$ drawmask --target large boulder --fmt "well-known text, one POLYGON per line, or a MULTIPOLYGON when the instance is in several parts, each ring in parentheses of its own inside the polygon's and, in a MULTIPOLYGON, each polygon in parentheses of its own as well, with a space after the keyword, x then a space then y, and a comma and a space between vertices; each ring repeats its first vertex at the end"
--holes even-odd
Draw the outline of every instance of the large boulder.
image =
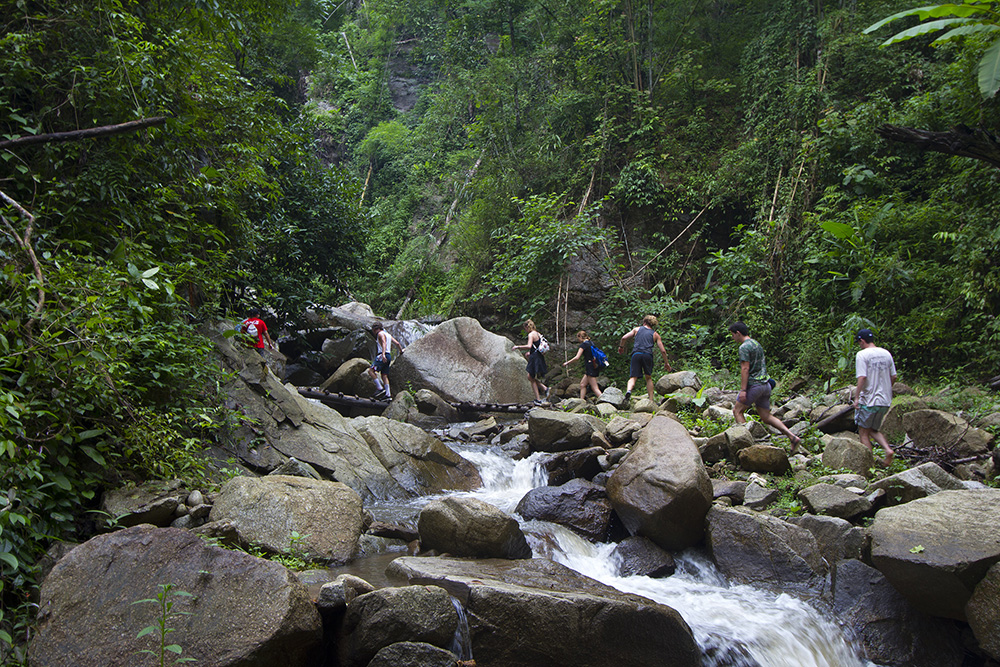
POLYGON ((788 522, 806 529, 810 531, 816 539, 825 560, 830 566, 844 559, 861 559, 865 538, 864 529, 851 523, 844 519, 832 516, 821 516, 807 514, 800 516, 786 518, 788 522))
POLYGON ((966 616, 970 626, 982 650, 995 660, 1000 661, 1000 564, 994 564, 976 587, 972 596, 966 606, 966 616))
POLYGON ((853 434, 840 434, 832 437, 824 435, 824 450, 822 456, 823 465, 832 469, 847 469, 856 474, 870 477, 870 471, 874 464, 874 459, 871 449, 862 444, 853 434))
POLYGON ((475 498, 452 496, 429 502, 421 511, 418 518, 418 529, 422 548, 458 556, 467 556, 481 558, 531 558, 531 550, 517 521, 494 506, 475 498))
POLYGON ((1000 489, 945 491, 901 505, 880 510, 869 530, 871 542, 871 561, 901 593, 907 596, 918 609, 932 615, 965 620, 965 607, 974 590, 991 566, 1000 561, 1000 489))
POLYGON ((631 534, 646 536, 663 548, 672 551, 684 549, 699 542, 704 532, 704 517, 712 502, 712 486, 696 446, 683 425, 667 416, 659 415, 653 417, 641 433, 630 454, 624 458, 608 480, 607 491, 615 510, 631 534))
POLYGON ((473 656, 478 667, 606 667, 613 664, 617 667, 691 667, 701 664, 701 654, 686 623, 674 609, 635 595, 621 592, 544 558, 518 561, 464 561, 451 559, 402 557, 391 562, 388 573, 406 577, 410 582, 443 586, 465 606, 469 622, 473 656))
POLYGON ((685 388, 691 388, 695 393, 702 388, 702 384, 696 373, 692 371, 678 371, 663 375, 656 381, 655 386, 656 392, 662 395, 666 395, 671 394, 685 388))
POLYGON ((362 502, 358 494, 344 484, 308 478, 287 476, 269 476, 264 478, 235 477, 224 485, 211 511, 211 521, 230 521, 235 527, 242 542, 257 545, 272 553, 284 553, 292 548, 314 559, 344 564, 353 557, 362 528, 362 502))
POLYGON ((903 504, 938 493, 943 490, 961 490, 965 488, 962 481, 950 474, 934 462, 927 462, 918 466, 884 478, 869 485, 869 490, 881 489, 885 491, 886 503, 891 506, 903 504))
POLYGON ((542 463, 548 475, 548 482, 550 486, 559 486, 571 480, 580 478, 590 480, 602 471, 600 457, 608 452, 602 447, 590 447, 585 449, 573 450, 546 455, 542 463))
POLYGON ((38 631, 29 648, 29 663, 36 667, 128 667, 144 663, 139 651, 157 648, 156 633, 137 638, 139 631, 156 623, 160 613, 155 603, 134 604, 140 600, 156 598, 168 584, 167 598, 178 614, 168 619, 169 643, 181 646, 183 657, 196 659, 196 664, 241 667, 269 667, 276 664, 303 667, 316 664, 315 652, 322 638, 321 620, 305 586, 282 565, 211 545, 188 531, 142 525, 94 538, 74 549, 56 565, 41 587, 38 631), (182 591, 194 597, 177 595, 182 591))
POLYGON ((175 512, 185 501, 189 492, 184 487, 179 479, 169 481, 151 481, 132 487, 125 487, 107 491, 102 498, 101 509, 119 525, 127 527, 145 523, 161 526, 168 526, 175 517, 175 512))
POLYGON ((910 412, 903 416, 903 425, 907 434, 914 441, 914 445, 921 449, 942 448, 957 457, 974 456, 988 452, 995 437, 987 431, 973 427, 959 416, 939 410, 923 409, 910 412))
POLYGON ((658 578, 672 575, 677 568, 672 553, 662 549, 646 537, 632 536, 623 540, 615 547, 614 554, 620 561, 619 575, 625 577, 637 575, 658 578))
POLYGON ((741 469, 752 472, 771 473, 780 475, 790 471, 790 466, 787 455, 782 448, 763 444, 756 444, 739 450, 738 458, 741 469))
POLYGON ((352 424, 367 443, 371 450, 397 483, 413 495, 424 495, 440 493, 446 490, 468 491, 482 487, 482 480, 476 467, 436 438, 416 426, 382 417, 373 416, 352 419, 352 424))
POLYGON ((410 384, 415 389, 430 389, 449 402, 500 403, 529 403, 534 397, 527 377, 525 357, 514 350, 511 340, 487 331, 473 318, 462 317, 449 320, 439 325, 430 333, 412 343, 390 368, 390 382, 399 388, 410 384))
POLYGON ((863 496, 835 485, 819 483, 801 489, 797 495, 811 513, 819 515, 825 515, 847 519, 852 519, 869 511, 872 507, 871 502, 863 496))
POLYGON ((610 525, 612 513, 611 504, 603 487, 584 480, 576 479, 559 486, 538 487, 529 491, 517 505, 516 512, 528 520, 536 519, 555 523, 569 527, 592 541, 605 541, 610 525))
POLYGON ((346 667, 365 667, 380 650, 398 642, 420 642, 443 648, 449 647, 454 638, 459 622, 458 614, 449 594, 439 586, 410 586, 383 588, 357 597, 348 603, 343 631, 348 638, 342 647, 341 663, 346 667))
POLYGON ((595 432, 603 434, 606 428, 605 423, 592 415, 568 413, 552 410, 534 409, 527 414, 529 439, 533 451, 558 452, 579 449, 590 446, 595 432))
POLYGON ((845 560, 836 563, 833 593, 833 610, 840 622, 846 626, 863 647, 866 658, 874 663, 888 667, 957 667, 963 663, 964 652, 958 628, 953 622, 932 617, 916 610, 885 578, 879 571, 857 560, 845 560))
POLYGON ((742 508, 727 508, 713 507, 708 513, 706 521, 706 544, 721 573, 729 579, 737 582, 789 593, 805 598, 815 598, 825 593, 828 568, 816 539, 810 531, 777 518, 742 508))
POLYGON ((368 360, 361 358, 352 358, 344 361, 336 368, 335 372, 326 379, 318 388, 322 390, 352 394, 358 394, 358 379, 366 372, 370 365, 368 360))

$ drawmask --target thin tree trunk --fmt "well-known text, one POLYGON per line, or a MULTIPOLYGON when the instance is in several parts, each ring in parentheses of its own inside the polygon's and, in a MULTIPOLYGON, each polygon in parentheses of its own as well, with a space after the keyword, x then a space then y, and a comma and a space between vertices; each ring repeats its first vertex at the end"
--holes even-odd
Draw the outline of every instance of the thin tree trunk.
POLYGON ((26 322, 24 330, 26 340, 30 341, 32 328, 43 312, 45 301, 44 278, 41 267, 33 248, 31 238, 35 221, 34 216, 25 209, 17 202, 2 191, 0 191, 0 200, 8 206, 15 209, 28 222, 23 235, 19 235, 8 219, 4 216, 0 216, 8 232, 28 257, 38 284, 37 289, 38 298, 31 318, 26 322))
POLYGON ((36 144, 69 141, 73 141, 133 132, 150 127, 164 124, 168 119, 164 116, 159 116, 113 125, 101 126, 82 130, 34 135, 0 141, 0 150, 36 144))

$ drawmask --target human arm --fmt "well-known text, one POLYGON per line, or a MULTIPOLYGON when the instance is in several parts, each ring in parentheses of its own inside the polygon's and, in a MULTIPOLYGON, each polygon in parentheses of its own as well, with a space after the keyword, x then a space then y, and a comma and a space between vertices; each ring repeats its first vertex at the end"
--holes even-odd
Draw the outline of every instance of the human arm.
POLYGON ((262 335, 267 344, 270 349, 276 349, 276 347, 269 335, 268 331, 265 326, 262 335))
POLYGON ((583 346, 579 347, 576 355, 571 359, 563 363, 564 367, 575 362, 580 359, 583 354, 583 346))
POLYGON ((638 326, 622 336, 618 348, 618 353, 624 353, 626 343, 629 339, 633 338, 638 330, 638 326))
MULTIPOLYGON (((867 378, 866 376, 858 376, 855 391, 854 408, 857 409, 860 403, 860 396, 862 391, 866 384, 867 378)), ((893 375, 893 381, 895 381, 895 377, 893 375)))
POLYGON ((654 340, 660 351, 663 359, 665 369, 668 371, 672 371, 672 367, 669 362, 667 354, 660 335, 659 333, 654 333, 654 340))

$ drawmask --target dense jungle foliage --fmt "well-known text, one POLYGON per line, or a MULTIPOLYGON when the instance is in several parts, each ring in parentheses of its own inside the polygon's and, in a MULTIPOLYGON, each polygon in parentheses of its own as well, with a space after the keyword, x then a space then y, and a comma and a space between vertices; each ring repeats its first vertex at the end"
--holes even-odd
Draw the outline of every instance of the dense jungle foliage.
POLYGON ((0 0, 0 271, 0 568, 0 644, 24 644, 40 553, 51 540, 91 532, 101 486, 144 477, 209 475, 197 452, 228 425, 202 324, 262 306, 274 328, 295 324, 308 303, 362 299, 387 316, 475 315, 500 328, 527 316, 553 327, 557 297, 570 286, 570 308, 601 342, 619 336, 647 313, 659 314, 672 357, 703 364, 722 356, 729 321, 746 320, 777 368, 818 382, 851 378, 852 329, 874 328, 907 377, 983 378, 1000 363, 1000 202, 995 155, 959 156, 885 138, 884 125, 943 133, 955 128, 989 148, 998 128, 997 100, 981 91, 980 62, 994 50, 988 31, 930 46, 936 35, 919 36, 882 49, 880 42, 922 20, 915 15, 865 35, 863 30, 911 2, 758 0, 650 1, 370 0, 0 0), (585 295, 571 274, 600 273, 604 292, 585 295))

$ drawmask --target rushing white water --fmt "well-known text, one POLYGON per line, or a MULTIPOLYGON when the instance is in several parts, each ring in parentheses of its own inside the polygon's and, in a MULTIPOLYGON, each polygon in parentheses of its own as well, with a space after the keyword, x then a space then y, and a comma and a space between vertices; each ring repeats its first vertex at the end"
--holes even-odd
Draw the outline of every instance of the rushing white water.
MULTIPOLYGON (((620 577, 613 544, 594 544, 563 527, 545 522, 529 521, 522 525, 536 556, 550 558, 594 579, 623 591, 638 594, 671 607, 681 614, 692 630, 705 655, 704 665, 710 667, 872 667, 850 643, 835 623, 806 603, 788 595, 765 592, 748 586, 730 585, 705 556, 694 551, 684 552, 676 557, 678 568, 674 576, 658 579, 640 576, 620 577)), ((546 484, 546 476, 538 455, 515 462, 499 451, 486 447, 451 443, 453 447, 478 467, 483 480, 483 488, 469 494, 512 513, 520 499, 531 489, 546 484)))

